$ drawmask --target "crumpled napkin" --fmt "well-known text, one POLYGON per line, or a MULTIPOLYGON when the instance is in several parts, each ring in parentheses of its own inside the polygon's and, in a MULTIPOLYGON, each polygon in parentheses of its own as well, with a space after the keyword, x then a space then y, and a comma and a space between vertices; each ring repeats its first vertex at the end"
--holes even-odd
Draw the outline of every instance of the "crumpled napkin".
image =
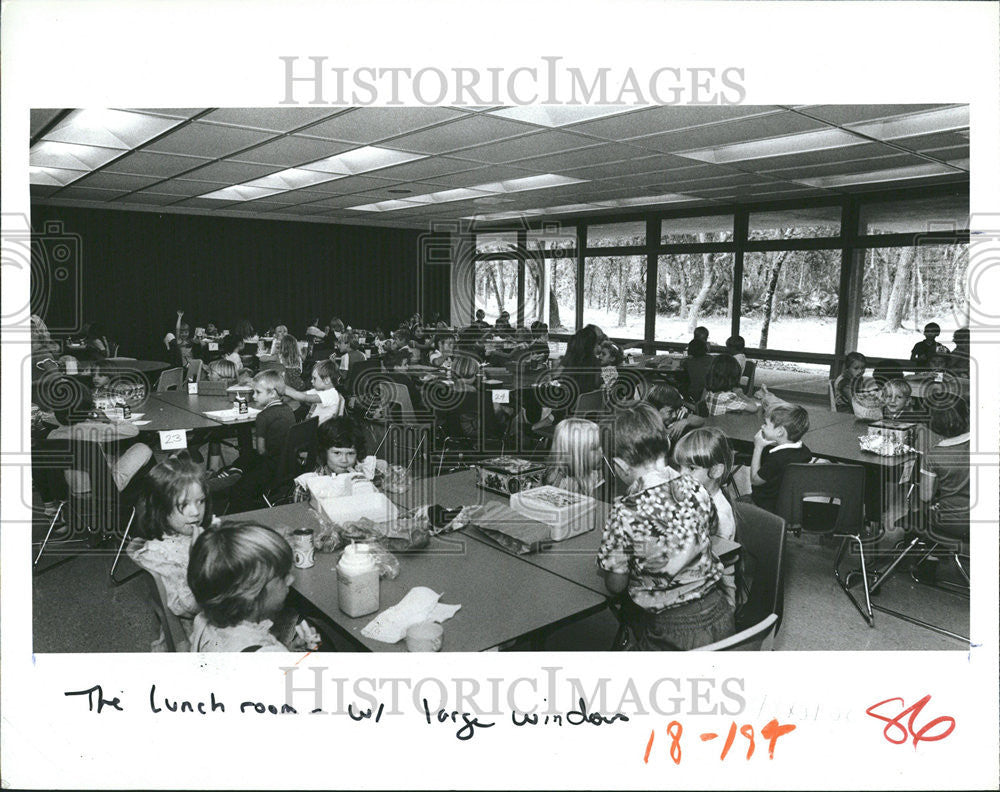
POLYGON ((426 621, 442 622, 450 618, 460 609, 462 605, 448 605, 437 602, 442 595, 426 587, 415 587, 408 592, 400 602, 382 612, 361 631, 362 636, 387 643, 396 643, 404 638, 407 630, 412 625, 426 621))

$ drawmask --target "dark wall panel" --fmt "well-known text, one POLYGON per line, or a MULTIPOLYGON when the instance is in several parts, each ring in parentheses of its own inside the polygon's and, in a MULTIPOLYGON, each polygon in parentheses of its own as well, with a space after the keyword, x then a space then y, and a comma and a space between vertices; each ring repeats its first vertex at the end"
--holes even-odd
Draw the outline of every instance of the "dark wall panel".
POLYGON ((65 284, 32 291, 49 295, 37 305, 52 328, 72 327, 75 320, 104 322, 110 335, 122 344, 122 353, 143 357, 163 351, 159 340, 175 324, 177 308, 183 308, 193 328, 213 321, 226 328, 245 316, 258 328, 281 321, 300 338, 307 323, 318 317, 324 324, 334 314, 353 326, 393 326, 423 306, 418 305, 419 231, 303 223, 59 207, 34 205, 31 220, 37 237, 47 222, 61 221, 64 233, 79 236, 79 288, 65 284))

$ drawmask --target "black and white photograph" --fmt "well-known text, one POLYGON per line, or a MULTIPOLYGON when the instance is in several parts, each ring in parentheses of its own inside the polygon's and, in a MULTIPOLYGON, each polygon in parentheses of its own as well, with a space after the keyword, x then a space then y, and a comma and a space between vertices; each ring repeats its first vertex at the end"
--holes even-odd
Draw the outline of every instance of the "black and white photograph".
MULTIPOLYGON (((935 38, 935 3, 624 3, 602 57, 599 4, 582 7, 551 45, 495 36, 453 4, 378 4, 403 27, 378 41, 375 6, 301 4, 298 26, 272 3, 249 3, 232 28, 243 33, 211 53, 167 35, 185 26, 156 3, 98 4, 106 31, 61 3, 4 6, 3 616, 5 785, 21 788, 308 786, 623 788, 641 786, 995 786, 996 752, 975 760, 977 739, 997 747, 997 600, 996 287, 998 100, 970 67, 998 67, 979 26, 969 47, 935 38), (239 751, 261 737, 280 752, 317 756, 333 742, 344 773, 241 766, 239 751), (207 741, 157 780, 149 736, 164 743, 207 741), (705 48, 670 28, 673 51, 657 54, 652 20, 668 27, 675 11, 705 48), (514 752, 545 767, 539 775, 481 769, 514 752), (92 31, 93 59, 69 67, 71 31, 92 31), (68 44, 30 78, 10 66, 44 63, 27 41, 68 44), (881 48, 859 5, 902 26, 881 48), (126 35, 128 17, 154 31, 148 58, 126 35), (853 767, 805 779, 836 752, 856 757, 853 767), (824 50, 843 60, 844 80, 823 71, 824 50), (451 770, 412 776, 428 756, 451 770), (36 730, 72 735, 63 746, 31 736, 36 730), (787 54, 748 44, 788 40, 787 54), (729 14, 716 41, 704 24, 729 14), (767 8, 790 25, 769 30, 767 8), (135 58, 114 69, 115 48, 135 58), (225 730, 215 762, 208 742, 225 730), (416 44, 434 26, 435 47, 416 44)), ((562 20, 556 5, 497 23, 497 34, 562 20)), ((952 3, 963 21, 999 22, 988 3, 952 3)), ((219 21, 226 4, 197 6, 219 21)))

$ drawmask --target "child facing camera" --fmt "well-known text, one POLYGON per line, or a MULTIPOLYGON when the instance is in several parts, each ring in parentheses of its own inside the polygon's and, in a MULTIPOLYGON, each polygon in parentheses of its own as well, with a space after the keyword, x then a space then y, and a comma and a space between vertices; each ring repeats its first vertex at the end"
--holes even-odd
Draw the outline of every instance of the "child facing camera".
POLYGON ((191 640, 191 652, 223 652, 286 651, 305 648, 316 650, 320 641, 319 635, 305 622, 292 618, 283 643, 271 633, 275 621, 282 615, 289 588, 294 579, 291 573, 293 556, 287 541, 279 533, 260 525, 247 522, 227 522, 198 537, 191 550, 187 579, 201 612, 195 616, 191 640))
POLYGON ((843 370, 832 383, 835 402, 836 412, 852 413, 852 401, 855 388, 867 367, 867 358, 859 352, 851 352, 846 355, 843 370))
POLYGON ((615 594, 627 591, 626 618, 630 628, 630 648, 642 650, 687 650, 723 639, 734 632, 734 612, 721 586, 723 568, 711 551, 710 536, 717 529, 718 519, 711 495, 691 477, 678 474, 667 466, 669 440, 657 411, 645 403, 615 418, 615 463, 620 477, 630 486, 629 492, 612 506, 598 553, 598 565, 606 572, 606 588, 615 594))

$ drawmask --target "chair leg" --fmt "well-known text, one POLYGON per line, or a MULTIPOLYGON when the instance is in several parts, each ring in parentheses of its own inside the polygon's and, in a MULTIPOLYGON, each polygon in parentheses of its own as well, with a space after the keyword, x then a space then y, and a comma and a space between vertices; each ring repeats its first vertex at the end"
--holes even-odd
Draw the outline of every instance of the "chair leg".
POLYGON ((447 450, 448 442, 451 439, 450 436, 445 436, 441 452, 439 458, 439 465, 437 474, 435 478, 440 477, 442 472, 444 459, 446 455, 447 450))
POLYGON ((33 565, 36 567, 45 549, 60 515, 67 502, 62 500, 59 505, 56 512, 53 516, 45 536, 42 542, 37 555, 34 560, 33 565))
POLYGON ((910 552, 920 541, 920 537, 916 536, 904 550, 883 570, 875 570, 873 575, 877 578, 871 587, 871 593, 875 593, 880 587, 885 580, 889 578, 898 566, 910 552))
POLYGON ((835 578, 842 589, 861 614, 866 620, 870 627, 874 627, 874 620, 870 597, 870 593, 864 554, 863 543, 859 535, 851 535, 843 538, 834 566, 835 578), (848 580, 853 572, 848 575, 846 579, 841 576, 840 565, 852 539, 858 542, 861 569, 860 573, 863 581, 865 598, 864 608, 851 590, 848 580))
POLYGON ((111 569, 109 575, 112 584, 116 586, 120 586, 138 576, 142 570, 138 570, 124 579, 120 580, 116 579, 115 574, 120 558, 128 540, 130 529, 137 511, 133 506, 132 511, 117 552, 111 569))

